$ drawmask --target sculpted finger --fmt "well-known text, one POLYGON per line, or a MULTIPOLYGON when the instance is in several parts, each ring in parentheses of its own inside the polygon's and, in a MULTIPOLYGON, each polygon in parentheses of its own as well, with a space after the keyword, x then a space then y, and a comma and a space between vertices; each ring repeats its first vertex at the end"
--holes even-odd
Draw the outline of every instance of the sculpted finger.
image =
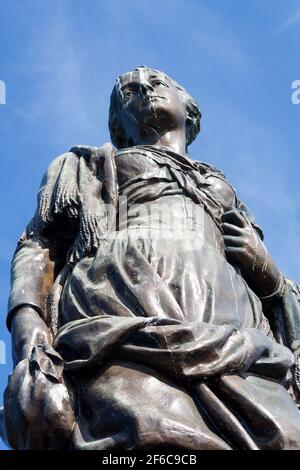
POLYGON ((242 228, 246 226, 246 222, 243 217, 237 210, 233 209, 232 210, 225 212, 222 217, 222 221, 227 223, 235 225, 242 228))
POLYGON ((236 225, 225 222, 225 223, 222 224, 222 227, 224 234, 229 235, 242 236, 243 234, 243 229, 240 227, 239 227, 236 225))
POLYGON ((243 238, 239 236, 224 235, 224 242, 226 247, 234 247, 243 248, 245 242, 243 238))
POLYGON ((243 248, 239 247, 225 246, 225 251, 227 256, 232 259, 237 260, 242 258, 244 254, 244 252, 243 248))

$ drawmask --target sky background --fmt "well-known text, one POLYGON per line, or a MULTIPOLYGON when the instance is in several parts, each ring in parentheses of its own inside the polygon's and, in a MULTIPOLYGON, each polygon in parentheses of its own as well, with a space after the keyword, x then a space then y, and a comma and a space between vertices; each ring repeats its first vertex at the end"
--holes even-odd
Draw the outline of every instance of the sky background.
MULTIPOLYGON (((300 0, 124 0, 0 0, 0 79, 5 81, 7 90, 6 105, 0 105, 0 208, 1 220, 0 243, 0 340, 6 343, 6 365, 0 365, 0 405, 11 367, 10 340, 5 325, 11 260, 17 239, 35 211, 36 194, 42 176, 51 160, 77 144, 100 145, 110 140, 107 125, 110 92, 117 76, 140 65, 161 69, 182 84, 199 102, 202 113, 202 131, 190 148, 190 157, 213 164, 224 172, 263 229, 267 247, 284 273, 300 282, 300 269, 298 251, 300 236, 299 206, 300 192, 299 169, 300 107, 291 103, 291 83, 300 78, 300 0)), ((0 439, 0 449, 5 447, 0 439)))

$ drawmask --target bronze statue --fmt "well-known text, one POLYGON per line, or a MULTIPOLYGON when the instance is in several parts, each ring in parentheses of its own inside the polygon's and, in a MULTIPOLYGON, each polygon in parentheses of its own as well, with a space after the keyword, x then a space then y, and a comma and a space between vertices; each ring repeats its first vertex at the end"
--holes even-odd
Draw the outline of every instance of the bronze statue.
POLYGON ((12 335, 14 366, 4 397, 4 425, 7 443, 14 449, 156 449, 175 446, 186 449, 300 449, 300 416, 297 406, 299 379, 298 356, 300 324, 299 290, 297 285, 283 276, 272 260, 263 242, 263 233, 222 173, 210 165, 189 159, 187 148, 199 132, 201 115, 197 103, 179 84, 161 72, 143 66, 118 78, 111 95, 109 125, 112 142, 101 147, 77 146, 53 161, 42 180, 36 213, 19 242, 12 264, 12 285, 7 323, 12 335))

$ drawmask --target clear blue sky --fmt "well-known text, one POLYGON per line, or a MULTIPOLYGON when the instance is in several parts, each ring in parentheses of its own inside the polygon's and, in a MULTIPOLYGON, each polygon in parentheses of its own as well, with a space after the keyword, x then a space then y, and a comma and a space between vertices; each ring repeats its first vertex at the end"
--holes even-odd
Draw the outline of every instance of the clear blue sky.
POLYGON ((1 196, 0 201, 1 227, 0 242, 0 339, 7 342, 7 365, 0 365, 0 403, 11 367, 9 338, 5 326, 6 307, 9 288, 10 262, 17 239, 34 212, 37 190, 43 173, 52 159, 76 144, 100 145, 109 140, 107 125, 109 98, 115 77, 142 64, 163 70, 187 88, 200 104, 203 116, 201 133, 190 149, 191 157, 211 163, 223 170, 264 229, 267 247, 285 274, 300 282, 299 250, 300 235, 299 204, 300 194, 299 171, 300 106, 291 103, 291 83, 300 78, 299 56, 300 50, 300 1, 294 0, 103 0, 0 0, 0 79, 5 81, 7 89, 7 105, 0 105, 1 196))

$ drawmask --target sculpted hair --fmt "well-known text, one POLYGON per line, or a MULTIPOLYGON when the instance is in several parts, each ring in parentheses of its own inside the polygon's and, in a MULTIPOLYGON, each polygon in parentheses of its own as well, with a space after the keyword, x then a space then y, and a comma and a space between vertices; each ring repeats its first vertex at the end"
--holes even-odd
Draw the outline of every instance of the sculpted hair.
MULTIPOLYGON (((121 93, 119 89, 122 78, 127 74, 122 74, 117 80, 111 94, 109 116, 109 129, 112 143, 117 149, 133 145, 129 141, 120 119, 120 112, 124 105, 121 93)), ((186 128, 187 146, 193 142, 200 130, 200 125, 201 113, 198 105, 194 98, 180 85, 174 80, 162 72, 146 67, 139 67, 136 71, 142 68, 147 71, 162 74, 168 82, 176 88, 185 106, 187 115, 186 124, 186 128)))

